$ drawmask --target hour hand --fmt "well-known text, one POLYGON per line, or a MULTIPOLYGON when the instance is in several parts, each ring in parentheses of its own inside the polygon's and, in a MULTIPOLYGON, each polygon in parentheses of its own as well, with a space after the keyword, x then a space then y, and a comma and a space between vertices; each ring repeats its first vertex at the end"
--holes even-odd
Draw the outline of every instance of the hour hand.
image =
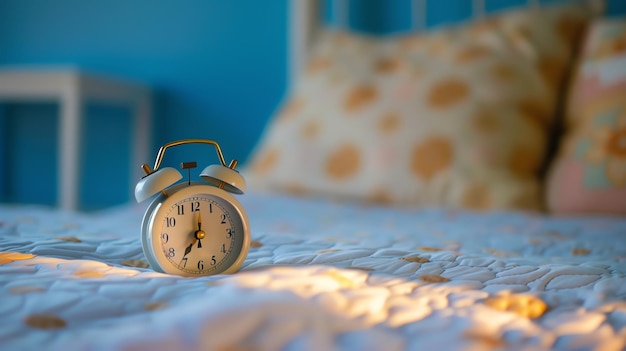
POLYGON ((186 256, 191 252, 192 248, 195 243, 196 240, 194 238, 194 241, 187 246, 184 253, 183 258, 182 258, 180 263, 181 265, 183 261, 186 260, 186 256))
POLYGON ((193 242, 186 247, 183 257, 184 257, 191 252, 193 246, 195 242, 195 239, 194 242, 193 242))

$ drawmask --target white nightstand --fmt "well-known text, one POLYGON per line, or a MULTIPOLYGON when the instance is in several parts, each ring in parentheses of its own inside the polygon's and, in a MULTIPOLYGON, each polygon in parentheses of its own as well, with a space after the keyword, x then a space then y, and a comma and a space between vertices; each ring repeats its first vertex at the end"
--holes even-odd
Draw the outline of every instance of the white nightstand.
MULTIPOLYGON (((133 106, 133 132, 131 166, 131 179, 139 179, 143 174, 139 166, 148 160, 149 155, 151 124, 151 95, 148 88, 134 82, 89 74, 70 68, 30 68, 19 67, 0 69, 0 102, 57 101, 60 105, 60 125, 58 138, 59 156, 57 193, 59 197, 59 207, 69 210, 78 210, 79 182, 82 143, 81 136, 83 120, 83 105, 85 101, 113 102, 127 104, 133 106)), ((129 182, 134 188, 134 180, 129 182)), ((133 193, 131 188, 129 194, 133 193)))

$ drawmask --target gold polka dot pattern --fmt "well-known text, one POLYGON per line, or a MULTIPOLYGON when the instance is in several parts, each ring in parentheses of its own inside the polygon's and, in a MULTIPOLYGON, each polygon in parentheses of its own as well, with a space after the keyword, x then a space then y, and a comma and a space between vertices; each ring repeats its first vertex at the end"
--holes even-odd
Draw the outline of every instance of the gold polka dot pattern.
POLYGON ((360 154, 359 149, 352 145, 348 144, 340 147, 334 152, 330 156, 327 162, 326 168, 326 172, 330 178, 337 179, 337 180, 349 178, 359 171, 360 163, 360 154))
POLYGON ((25 318, 24 322, 27 326, 39 329, 55 329, 62 328, 66 327, 67 323, 65 320, 53 314, 47 313, 37 314, 30 315, 25 318))
POLYGON ((425 282, 430 283, 443 283, 448 282, 451 280, 450 279, 437 275, 427 274, 423 274, 425 275, 420 275, 419 279, 425 282))
POLYGON ((121 262, 121 265, 131 267, 144 268, 148 268, 149 266, 148 262, 144 260, 140 259, 128 259, 130 260, 125 260, 121 262))
POLYGON ((421 34, 379 38, 332 30, 322 32, 302 76, 253 153, 246 177, 251 188, 322 195, 395 205, 467 207, 479 210, 516 208, 541 209, 539 174, 544 159, 549 129, 553 123, 562 83, 581 31, 593 13, 583 4, 567 4, 534 10, 510 11, 481 21, 421 34))

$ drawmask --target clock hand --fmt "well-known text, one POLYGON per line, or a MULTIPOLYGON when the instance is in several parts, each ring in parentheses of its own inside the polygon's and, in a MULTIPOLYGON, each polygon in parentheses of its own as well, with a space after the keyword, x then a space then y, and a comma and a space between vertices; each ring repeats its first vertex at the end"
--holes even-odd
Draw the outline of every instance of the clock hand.
POLYGON ((195 244, 195 237, 194 240, 191 244, 186 247, 183 257, 180 262, 179 264, 180 266, 185 259, 186 261, 186 255, 190 253, 194 244, 195 244))
POLYGON ((199 212, 198 217, 198 230, 194 232, 194 235, 193 240, 186 248, 183 256, 183 260, 184 260, 186 256, 190 253, 197 240, 198 244, 198 248, 202 247, 200 239, 204 238, 205 233, 201 230, 202 221, 201 219, 201 215, 199 212))
POLYGON ((190 253, 194 243, 193 241, 190 245, 188 245, 183 256, 183 258, 188 254, 190 253))
POLYGON ((194 233, 194 244, 196 239, 198 242, 198 248, 202 248, 201 239, 203 239, 205 236, 205 232, 201 230, 202 225, 202 221, 201 214, 199 211, 198 216, 197 222, 198 226, 198 230, 194 233))

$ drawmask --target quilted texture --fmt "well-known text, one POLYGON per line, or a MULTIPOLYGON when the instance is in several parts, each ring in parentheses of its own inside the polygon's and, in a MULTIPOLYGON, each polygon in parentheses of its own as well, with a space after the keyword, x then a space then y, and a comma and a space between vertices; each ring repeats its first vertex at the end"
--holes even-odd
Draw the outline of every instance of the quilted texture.
POLYGON ((29 207, 0 206, 0 336, 2 350, 307 350, 623 350, 626 346, 626 248, 624 219, 556 218, 518 213, 472 213, 438 209, 420 210, 354 206, 327 201, 247 194, 241 198, 252 226, 252 246, 241 273, 191 279, 157 273, 146 267, 138 235, 143 206, 125 207, 106 213, 80 215, 29 207))
POLYGON ((553 164, 548 183, 548 202, 551 211, 558 213, 601 212, 626 214, 626 18, 601 19, 593 24, 587 36, 581 61, 574 76, 569 99, 569 106, 566 118, 567 130, 557 159, 553 164))
POLYGON ((536 10, 525 10, 508 13, 476 23, 421 35, 385 38, 375 38, 340 32, 324 32, 311 57, 306 73, 267 130, 246 173, 252 188, 330 195, 345 198, 408 205, 439 205, 477 209, 506 208, 540 209, 540 198, 537 174, 545 156, 547 132, 552 123, 559 89, 580 32, 591 14, 586 5, 572 4, 536 10))

